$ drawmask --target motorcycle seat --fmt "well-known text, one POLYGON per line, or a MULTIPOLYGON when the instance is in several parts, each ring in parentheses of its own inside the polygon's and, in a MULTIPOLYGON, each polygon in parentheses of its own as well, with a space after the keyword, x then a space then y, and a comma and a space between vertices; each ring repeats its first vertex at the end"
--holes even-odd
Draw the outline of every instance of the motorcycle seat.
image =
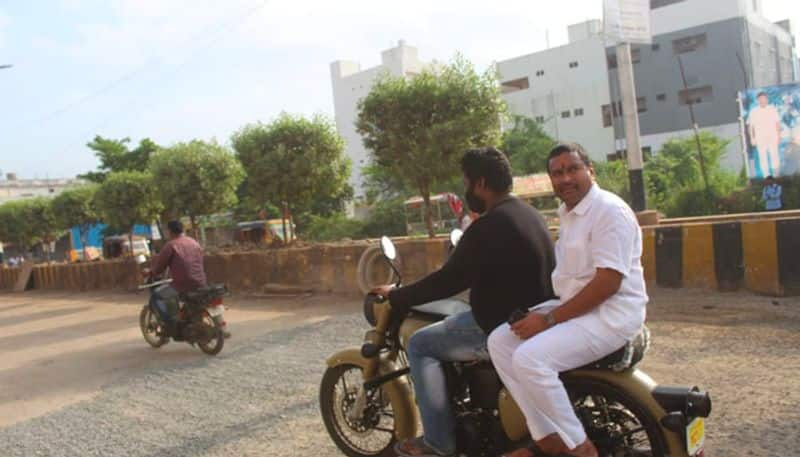
POLYGON ((223 284, 210 284, 184 294, 183 293, 185 301, 195 303, 207 300, 211 297, 216 297, 225 294, 227 291, 227 287, 223 284))
POLYGON ((417 316, 431 318, 439 320, 446 318, 446 317, 470 310, 470 305, 461 300, 449 298, 449 299, 438 300, 421 305, 413 307, 411 311, 412 316, 417 316))
POLYGON ((621 372, 633 367, 641 361, 649 347, 650 341, 650 331, 646 326, 642 326, 640 332, 630 341, 626 345, 610 354, 581 368, 586 369, 590 369, 609 370, 617 372, 621 372))

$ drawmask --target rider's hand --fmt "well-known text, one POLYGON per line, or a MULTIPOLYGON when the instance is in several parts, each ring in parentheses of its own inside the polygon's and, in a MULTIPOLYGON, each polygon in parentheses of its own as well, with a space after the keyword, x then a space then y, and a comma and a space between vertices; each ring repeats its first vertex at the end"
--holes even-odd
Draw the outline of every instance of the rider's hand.
POLYGON ((523 318, 511 325, 511 330, 521 339, 526 340, 545 330, 549 327, 545 319, 545 315, 537 312, 530 312, 527 316, 523 318))
POLYGON ((378 295, 385 298, 388 298, 389 296, 390 291, 396 287, 393 285, 382 285, 380 286, 374 287, 371 291, 372 294, 378 295))

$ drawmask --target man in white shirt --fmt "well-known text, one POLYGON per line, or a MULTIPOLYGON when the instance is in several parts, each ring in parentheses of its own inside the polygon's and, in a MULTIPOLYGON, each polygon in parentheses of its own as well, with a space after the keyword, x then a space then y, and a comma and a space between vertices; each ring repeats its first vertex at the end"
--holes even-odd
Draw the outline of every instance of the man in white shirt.
MULTIPOLYGON (((548 157, 548 170, 556 195, 564 202, 559 209, 560 227, 556 250, 556 266, 552 276, 554 291, 559 298, 534 306, 527 316, 512 324, 502 324, 491 333, 488 344, 491 358, 502 380, 523 411, 532 438, 543 452, 551 454, 597 457, 598 453, 575 414, 558 373, 583 366, 618 350, 637 334, 644 322, 647 297, 641 261, 642 247, 641 230, 630 207, 616 195, 601 189, 594 181, 594 170, 586 153, 575 143, 555 146, 548 157)), ((509 455, 516 457, 532 456, 529 449, 520 449, 509 455)))
POLYGON ((759 157, 759 164, 763 175, 769 175, 780 176, 780 165, 779 148, 781 129, 781 123, 779 114, 776 108, 769 104, 768 95, 764 92, 760 92, 757 97, 759 106, 755 107, 749 114, 748 121, 751 144, 756 146, 759 157))

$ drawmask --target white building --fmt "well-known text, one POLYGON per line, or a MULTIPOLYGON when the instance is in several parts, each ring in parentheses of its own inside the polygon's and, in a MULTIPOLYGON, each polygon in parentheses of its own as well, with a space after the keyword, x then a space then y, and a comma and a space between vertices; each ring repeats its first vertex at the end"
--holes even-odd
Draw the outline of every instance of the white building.
POLYGON ((77 179, 18 179, 14 173, 8 173, 5 180, 0 180, 0 204, 11 201, 37 197, 54 197, 66 189, 82 185, 84 182, 77 179))
POLYGON ((604 160, 608 151, 614 148, 614 130, 612 126, 603 127, 603 114, 600 107, 609 103, 610 98, 608 73, 606 69, 605 47, 602 36, 602 22, 597 20, 569 26, 569 44, 502 61, 497 63, 502 92, 511 113, 532 118, 540 122, 547 133, 556 140, 577 142, 583 145, 594 160, 604 160))
MULTIPOLYGON (((738 171, 744 164, 740 134, 737 92, 746 88, 791 82, 797 79, 796 54, 790 21, 771 22, 763 17, 760 0, 651 0, 652 45, 632 45, 642 148, 656 152, 668 139, 692 135, 688 106, 692 102, 699 127, 731 141, 724 162, 729 168, 738 171), (684 64, 688 89, 684 89, 677 58, 684 64)), ((512 113, 524 115, 540 121, 548 133, 557 140, 580 142, 595 160, 612 157, 625 149, 615 50, 612 43, 603 40, 601 21, 596 20, 569 26, 569 44, 500 62, 498 68, 504 95, 512 113)))
POLYGON ((407 45, 401 39, 397 47, 386 50, 381 53, 381 65, 363 70, 358 62, 338 60, 330 64, 334 99, 335 117, 338 132, 345 142, 346 153, 352 162, 352 173, 350 182, 354 189, 356 198, 363 196, 363 181, 362 168, 368 164, 368 154, 363 145, 361 137, 356 131, 355 124, 357 117, 357 107, 359 100, 368 94, 375 80, 383 74, 389 74, 393 76, 411 76, 421 71, 423 67, 427 65, 419 60, 417 48, 407 45))

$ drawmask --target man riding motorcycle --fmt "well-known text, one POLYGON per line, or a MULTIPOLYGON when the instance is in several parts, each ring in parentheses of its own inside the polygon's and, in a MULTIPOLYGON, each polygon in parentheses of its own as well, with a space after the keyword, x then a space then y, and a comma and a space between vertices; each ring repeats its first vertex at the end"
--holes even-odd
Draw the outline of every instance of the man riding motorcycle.
MULTIPOLYGON (((641 261, 642 237, 636 217, 628 205, 616 195, 601 189, 594 182, 594 170, 584 150, 578 144, 564 144, 555 147, 548 156, 548 170, 556 195, 564 202, 559 209, 560 230, 556 250, 556 266, 552 276, 554 291, 559 298, 540 303, 525 317, 513 323, 499 326, 489 337, 491 359, 504 384, 518 403, 525 416, 531 436, 540 450, 549 455, 597 457, 598 451, 590 440, 574 410, 559 373, 577 368, 608 355, 632 340, 644 323, 647 297, 641 261)), ((534 455, 532 449, 520 449, 509 456, 526 457, 534 455)))
MULTIPOLYGON (((150 273, 151 277, 161 275, 168 267, 173 281, 170 286, 176 294, 185 294, 196 290, 207 285, 206 275, 204 270, 203 249, 194 239, 184 234, 183 224, 178 220, 174 220, 167 223, 167 235, 168 241, 158 255, 153 259, 150 273)), ((163 300, 157 300, 157 305, 162 318, 172 333, 175 326, 174 316, 172 316, 163 300)), ((222 314, 213 318, 216 324, 222 328, 224 337, 229 338, 231 334, 227 330, 227 325, 222 314)))
POLYGON ((482 214, 466 231, 448 261, 440 270, 413 284, 398 288, 386 285, 375 288, 372 293, 389 298, 394 312, 405 314, 411 307, 452 296, 469 288, 471 311, 454 315, 420 330, 410 338, 407 351, 418 406, 421 413, 424 436, 399 442, 394 451, 401 456, 448 456, 456 453, 455 420, 450 407, 442 361, 470 361, 488 358, 487 335, 507 319, 514 310, 553 298, 550 277, 554 264, 553 245, 543 218, 533 207, 510 195, 512 180, 510 165, 505 155, 494 147, 467 150, 461 161, 467 202, 471 210, 482 214))

